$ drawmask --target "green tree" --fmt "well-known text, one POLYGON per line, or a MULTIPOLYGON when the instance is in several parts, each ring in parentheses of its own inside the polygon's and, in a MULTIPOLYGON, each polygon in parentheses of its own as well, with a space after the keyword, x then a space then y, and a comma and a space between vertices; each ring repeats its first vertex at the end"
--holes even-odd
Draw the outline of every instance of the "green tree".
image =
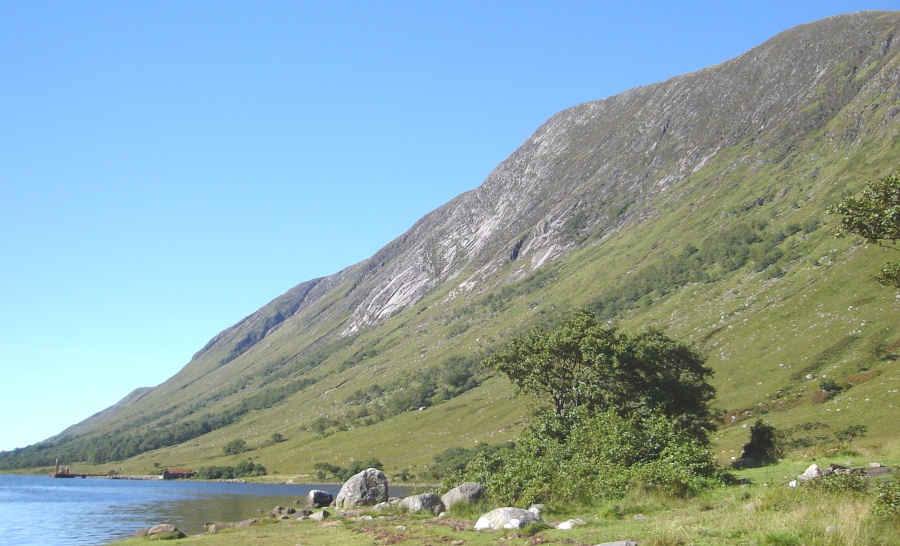
POLYGON ((673 340, 656 329, 648 328, 634 334, 620 331, 616 325, 604 326, 592 313, 580 311, 553 331, 537 328, 527 335, 514 338, 507 349, 486 359, 485 364, 507 376, 519 391, 530 394, 547 403, 554 415, 563 416, 576 409, 584 409, 591 413, 602 413, 612 409, 624 416, 638 409, 645 409, 674 419, 694 428, 699 438, 706 438, 704 431, 711 423, 712 412, 709 406, 716 392, 707 380, 713 371, 704 365, 705 357, 690 344, 673 340))
POLYGON ((271 439, 273 443, 279 443, 284 441, 285 439, 283 435, 280 433, 276 432, 271 435, 271 439))
POLYGON ((855 424, 847 427, 834 433, 835 438, 844 446, 849 447, 853 440, 858 437, 864 437, 868 431, 867 426, 859 424, 855 424))
POLYGON ((749 440, 743 447, 741 458, 744 463, 748 463, 751 459, 758 464, 767 464, 775 461, 782 456, 782 451, 780 439, 775 427, 764 422, 760 419, 757 419, 756 423, 750 427, 750 436, 749 440))
MULTIPOLYGON (((829 208, 829 212, 843 215, 838 228, 837 235, 855 234, 864 238, 867 242, 900 251, 896 246, 900 241, 900 169, 892 174, 870 183, 859 196, 846 197, 842 202, 829 208)), ((888 263, 876 278, 881 284, 900 289, 900 261, 888 263)))
POLYGON ((226 454, 235 455, 243 453, 246 449, 246 441, 242 439, 236 439, 229 442, 223 446, 223 452, 226 454))

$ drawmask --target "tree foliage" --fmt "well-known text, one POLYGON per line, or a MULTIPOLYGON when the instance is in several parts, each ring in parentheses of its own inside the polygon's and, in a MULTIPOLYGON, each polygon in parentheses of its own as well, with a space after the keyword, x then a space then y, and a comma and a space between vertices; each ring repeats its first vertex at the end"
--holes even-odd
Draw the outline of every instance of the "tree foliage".
POLYGON ((247 450, 246 445, 246 441, 239 438, 234 440, 230 441, 223 446, 223 453, 228 454, 235 455, 240 454, 247 450))
POLYGON ((621 331, 614 325, 604 325, 590 312, 580 311, 551 332, 537 327, 527 335, 512 339, 508 348, 487 358, 485 364, 507 376, 521 392, 536 396, 540 402, 532 419, 511 449, 477 452, 466 464, 463 477, 486 484, 490 494, 500 501, 512 505, 555 501, 593 502, 598 499, 620 497, 633 488, 652 489, 683 496, 724 478, 708 450, 714 389, 706 380, 713 372, 704 365, 704 357, 692 345, 671 339, 652 327, 633 334, 621 331))
MULTIPOLYGON (((867 242, 898 250, 897 245, 900 241, 900 169, 892 174, 870 183, 859 196, 846 197, 842 202, 830 207, 829 212, 843 215, 838 228, 837 235, 855 234, 864 238, 867 242)), ((900 261, 888 263, 876 278, 882 284, 900 289, 900 261)))
POLYGON ((713 371, 704 365, 705 357, 690 344, 671 339, 657 329, 648 328, 634 334, 620 331, 616 325, 605 326, 590 312, 580 311, 553 331, 537 328, 527 335, 514 338, 507 349, 488 358, 484 363, 507 376, 521 392, 531 394, 548 403, 553 413, 560 416, 580 407, 598 414, 612 409, 623 416, 642 408, 703 428, 711 422, 710 404, 716 392, 707 380, 713 371))

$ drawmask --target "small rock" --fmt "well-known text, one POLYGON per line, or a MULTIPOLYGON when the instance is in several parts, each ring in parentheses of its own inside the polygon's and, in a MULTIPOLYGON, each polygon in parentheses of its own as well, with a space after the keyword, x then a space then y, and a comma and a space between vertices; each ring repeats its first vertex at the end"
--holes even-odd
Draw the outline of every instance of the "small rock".
POLYGON ((645 520, 649 517, 643 514, 636 514, 634 517, 635 520, 645 520))
POLYGON ((310 514, 309 518, 315 521, 323 521, 331 515, 328 511, 323 509, 321 511, 310 514))
POLYGON ((168 524, 160 524, 147 529, 147 536, 165 535, 165 538, 171 538, 175 539, 182 538, 186 536, 183 532, 177 529, 174 525, 168 524))
POLYGON ((170 533, 176 531, 176 526, 169 524, 161 524, 151 527, 148 531, 148 535, 163 533, 170 533))
POLYGON ((478 501, 483 497, 485 490, 485 486, 476 482, 466 482, 448 491, 440 499, 448 509, 458 502, 462 502, 473 503, 478 501))
POLYGON ((399 525, 395 527, 396 530, 403 531, 407 530, 407 526, 403 525, 399 525))
POLYGON ((814 479, 819 478, 822 474, 819 468, 816 464, 812 464, 806 471, 798 476, 798 479, 802 481, 808 481, 814 479))
POLYGON ((596 545, 598 546, 638 546, 638 543, 633 541, 627 540, 619 541, 609 542, 596 545))
POLYGON ((534 511, 510 507, 503 507, 491 511, 483 515, 476 521, 475 530, 479 531, 487 529, 499 530, 502 529, 520 529, 530 524, 543 521, 534 511))
POLYGON ((574 518, 576 519, 571 519, 563 522, 557 525, 555 529, 564 530, 569 530, 573 529, 576 525, 584 525, 585 521, 579 518, 574 518))
POLYGON ((211 535, 213 535, 224 529, 228 529, 235 526, 233 523, 206 523, 206 532, 211 535))
POLYGON ((870 462, 868 466, 870 468, 880 468, 884 465, 882 463, 878 462, 870 462))
POLYGON ((399 508, 407 510, 410 513, 425 511, 430 511, 436 515, 444 510, 445 506, 440 497, 432 492, 419 495, 415 495, 404 498, 399 504, 399 508))
POLYGON ((321 527, 330 527, 339 526, 343 525, 343 522, 339 520, 336 520, 327 522, 321 524, 321 527))

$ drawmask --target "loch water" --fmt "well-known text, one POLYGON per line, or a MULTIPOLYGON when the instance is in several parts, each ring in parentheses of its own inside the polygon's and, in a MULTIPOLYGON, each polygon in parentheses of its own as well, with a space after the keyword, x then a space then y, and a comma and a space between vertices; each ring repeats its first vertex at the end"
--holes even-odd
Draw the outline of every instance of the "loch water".
MULTIPOLYGON (((337 485, 300 485, 208 482, 174 480, 170 481, 141 481, 88 478, 56 479, 40 476, 0 475, 0 545, 99 545, 131 537, 136 530, 162 523, 171 523, 189 535, 203 533, 205 522, 234 522, 259 516, 258 510, 268 512, 277 505, 301 508, 294 501, 304 504, 306 496, 311 489, 322 489, 336 496, 339 490, 337 485)), ((391 495, 398 496, 401 488, 391 488, 391 495)))

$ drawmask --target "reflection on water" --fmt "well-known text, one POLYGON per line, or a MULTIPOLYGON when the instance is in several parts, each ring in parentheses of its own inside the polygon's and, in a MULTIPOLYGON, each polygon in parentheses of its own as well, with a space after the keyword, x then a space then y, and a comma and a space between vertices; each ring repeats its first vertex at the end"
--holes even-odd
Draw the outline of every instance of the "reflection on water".
MULTIPOLYGON (((139 481, 92 479, 56 479, 40 476, 0 476, 0 544, 23 545, 73 545, 104 544, 131 536, 138 529, 161 523, 171 523, 189 535, 202 533, 206 522, 235 522, 268 513, 275 505, 302 507, 310 489, 322 489, 337 496, 339 485, 234 484, 181 481, 139 481)), ((391 488, 391 495, 401 497, 409 493, 409 488, 391 488)))

